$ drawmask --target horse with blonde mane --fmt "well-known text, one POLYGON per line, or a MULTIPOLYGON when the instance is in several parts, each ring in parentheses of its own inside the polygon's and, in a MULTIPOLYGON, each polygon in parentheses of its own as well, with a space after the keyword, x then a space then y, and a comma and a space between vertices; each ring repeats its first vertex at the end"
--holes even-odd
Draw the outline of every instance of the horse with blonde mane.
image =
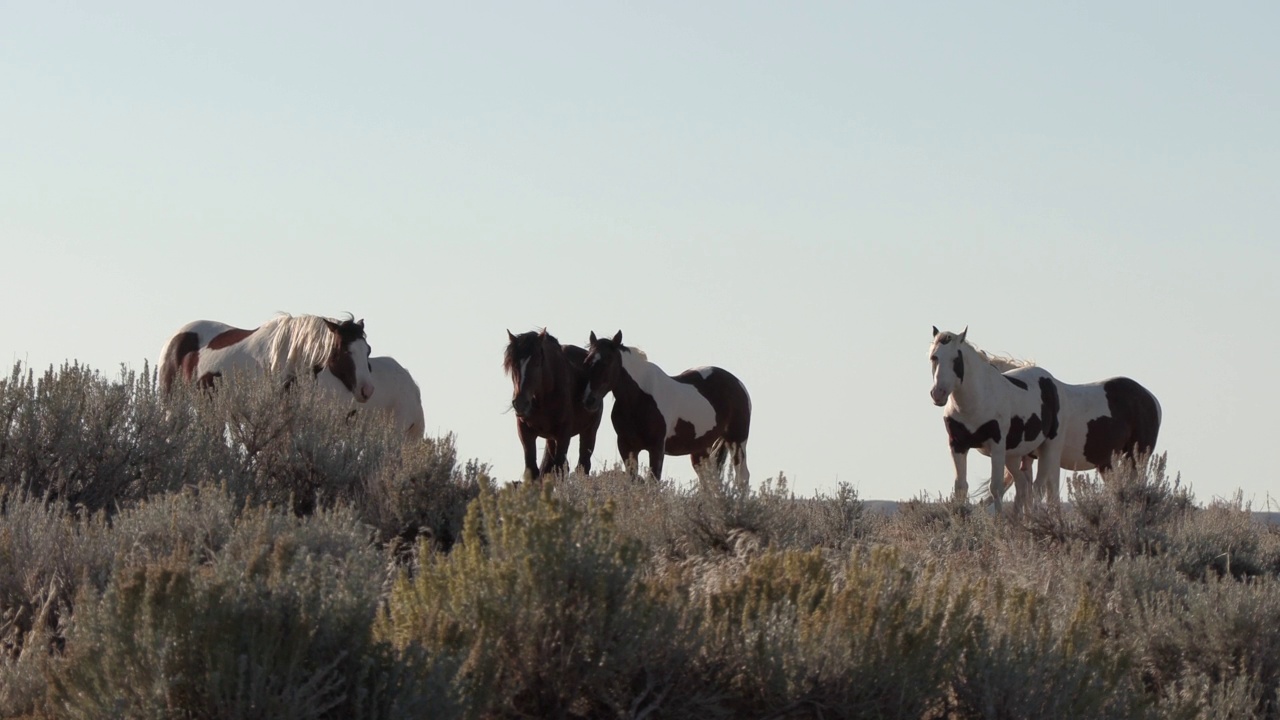
POLYGON ((1016 490, 1018 506, 1025 507, 1033 496, 1029 477, 1033 460, 1037 461, 1033 497, 1059 501, 1061 470, 1109 472, 1119 460, 1131 465, 1154 450, 1161 420, 1160 404, 1151 392, 1127 376, 1079 385, 1066 383, 1034 365, 1005 356, 990 356, 964 341, 968 330, 957 335, 936 330, 930 352, 935 378, 932 396, 935 404, 948 406, 944 414, 956 469, 956 498, 967 497, 964 453, 973 448, 992 457, 991 493, 998 508, 1000 496, 1011 479, 1016 490), (981 390, 965 374, 965 368, 978 365, 981 390), (1017 395, 1025 396, 1015 404, 1011 398, 1017 395), (1003 376, 1005 383, 994 381, 1003 376))
MULTIPOLYGON (((1038 367, 1026 365, 1002 374, 992 358, 966 341, 967 329, 958 334, 940 331, 935 327, 929 354, 933 377, 930 395, 935 405, 945 406, 944 418, 955 470, 955 499, 962 502, 968 501, 967 452, 974 449, 991 458, 991 497, 996 510, 1000 509, 1006 471, 1012 476, 1016 491, 1015 508, 1020 511, 1029 507, 1033 497, 1031 481, 1023 471, 1023 458, 1038 452, 1043 461, 1038 469, 1036 484, 1047 483, 1048 468, 1056 470, 1064 439, 1059 431, 1060 403, 1057 384, 1051 374, 1038 367)), ((1005 365, 1021 365, 1010 360, 997 359, 1005 365)))
POLYGON ((308 374, 322 384, 344 389, 362 403, 373 396, 375 387, 369 362, 370 348, 365 335, 364 321, 337 320, 311 315, 291 315, 282 313, 253 329, 241 329, 221 322, 205 320, 191 322, 179 329, 165 345, 158 364, 160 389, 167 393, 178 380, 211 388, 216 379, 234 372, 258 372, 280 377, 285 386, 308 374))

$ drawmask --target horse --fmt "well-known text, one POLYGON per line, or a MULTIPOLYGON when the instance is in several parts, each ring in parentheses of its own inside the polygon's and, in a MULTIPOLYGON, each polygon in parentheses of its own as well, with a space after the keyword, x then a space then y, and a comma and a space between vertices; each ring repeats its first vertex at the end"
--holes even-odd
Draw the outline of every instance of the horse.
POLYGON ((563 345, 545 329, 514 335, 507 330, 509 341, 505 350, 503 365, 513 384, 512 409, 516 412, 518 434, 523 448, 526 478, 533 480, 552 471, 562 473, 568 470, 568 446, 572 437, 579 436, 578 469, 590 473, 591 459, 602 414, 599 408, 587 409, 581 401, 586 383, 584 366, 587 350, 573 345, 563 345), (546 440, 541 466, 535 464, 537 437, 546 440))
POLYGON ((1029 508, 1033 489, 1023 468, 1023 459, 1036 452, 1042 460, 1036 475, 1036 487, 1044 487, 1051 471, 1056 473, 1065 438, 1061 424, 1062 406, 1058 383, 1051 374, 1039 367, 1028 365, 1002 373, 993 363, 993 359, 966 341, 967 328, 959 334, 939 331, 935 326, 929 352, 933 378, 930 396, 936 406, 945 406, 944 419, 955 469, 955 500, 964 502, 968 500, 967 453, 972 448, 991 458, 992 469, 990 491, 995 510, 1000 511, 1006 470, 1013 479, 1016 490, 1015 509, 1029 508))
MULTIPOLYGON (((1060 426, 1064 439, 1058 466, 1049 468, 1043 486, 1037 478, 1036 495, 1057 502, 1060 498, 1060 469, 1079 472, 1096 469, 1105 479, 1118 459, 1131 469, 1136 468, 1139 458, 1148 456, 1154 451, 1162 418, 1162 409, 1155 395, 1146 388, 1128 377, 1117 376, 1100 381, 1084 384, 1071 384, 1056 379, 1060 404, 1060 426)), ((1023 460, 1022 471, 1028 472, 1033 456, 1043 464, 1046 460, 1034 452, 1023 460)))
POLYGON ((367 402, 374 394, 375 387, 369 362, 370 348, 365 335, 364 321, 336 320, 312 315, 291 315, 282 313, 253 329, 241 329, 221 322, 205 320, 191 322, 179 329, 164 346, 158 366, 159 388, 167 394, 178 379, 211 389, 216 379, 232 371, 259 371, 283 377, 285 386, 292 384, 298 376, 308 372, 324 385, 350 392, 359 403, 367 402))
POLYGON ((395 359, 387 356, 371 357, 369 361, 373 381, 379 392, 369 399, 367 406, 386 413, 395 423, 396 427, 413 440, 421 439, 424 434, 425 422, 420 390, 410 373, 395 359))
POLYGON ((735 474, 740 481, 750 481, 746 458, 752 403, 744 384, 730 372, 718 367, 700 367, 687 370, 673 377, 668 375, 640 350, 622 345, 622 333, 620 329, 611 339, 598 337, 591 332, 586 363, 588 382, 582 401, 589 408, 600 409, 604 395, 612 392, 615 399, 611 417, 616 432, 619 452, 632 475, 637 475, 639 451, 647 451, 653 476, 660 481, 665 455, 689 455, 695 471, 701 470, 705 461, 712 457, 717 474, 723 471, 726 460, 731 453, 735 474))

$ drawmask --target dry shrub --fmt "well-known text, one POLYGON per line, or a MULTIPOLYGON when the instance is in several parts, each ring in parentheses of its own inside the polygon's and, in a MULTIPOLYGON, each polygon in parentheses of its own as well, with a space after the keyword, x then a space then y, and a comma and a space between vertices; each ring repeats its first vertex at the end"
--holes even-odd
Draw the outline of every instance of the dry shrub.
POLYGON ((1069 494, 1076 523, 1063 533, 1095 548, 1100 558, 1112 561, 1119 557, 1162 554, 1169 549, 1170 537, 1176 527, 1194 508, 1194 501, 1188 489, 1182 487, 1180 475, 1170 479, 1166 473, 1167 453, 1140 459, 1132 468, 1122 463, 1112 470, 1104 481, 1098 474, 1072 476, 1069 481, 1069 494))
POLYGON ((888 548, 857 553, 835 566, 819 551, 770 552, 753 559, 742 572, 706 594, 706 643, 715 681, 723 685, 734 715, 766 717, 810 716, 920 718, 944 705, 946 684, 963 650, 971 622, 972 591, 954 585, 935 567, 911 568, 888 548))
POLYGON ((263 508, 243 513, 221 545, 196 552, 175 536, 169 555, 146 552, 120 566, 101 595, 88 586, 81 589, 65 655, 50 674, 50 706, 58 717, 346 718, 360 716, 394 716, 401 711, 423 711, 448 701, 444 685, 428 672, 406 677, 390 647, 373 641, 372 628, 381 587, 382 562, 368 540, 368 532, 350 512, 322 513, 306 520, 263 508))
POLYGON ((691 649, 673 601, 641 577, 643 557, 640 545, 619 535, 612 527, 612 507, 581 511, 557 499, 550 489, 525 484, 495 493, 486 485, 469 511, 462 541, 451 553, 427 555, 414 577, 404 573, 393 588, 381 632, 399 648, 419 647, 429 656, 463 660, 456 680, 461 696, 470 704, 469 715, 480 717, 606 717, 678 714, 687 694, 673 692, 687 677, 683 670, 691 649))

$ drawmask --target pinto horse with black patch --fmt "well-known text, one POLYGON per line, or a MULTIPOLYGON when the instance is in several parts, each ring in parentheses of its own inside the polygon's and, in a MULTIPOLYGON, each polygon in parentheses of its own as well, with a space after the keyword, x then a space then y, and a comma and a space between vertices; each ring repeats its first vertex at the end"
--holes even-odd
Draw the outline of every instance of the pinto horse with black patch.
POLYGON ((602 414, 599 408, 587 409, 581 400, 586 384, 584 365, 587 350, 573 345, 563 345, 544 329, 515 335, 507 331, 509 341, 504 354, 503 366, 513 382, 512 407, 517 415, 517 429, 524 453, 526 479, 532 480, 550 472, 568 472, 568 446, 572 437, 579 436, 578 468, 589 473, 597 433, 602 414), (536 465, 536 443, 539 436, 546 441, 541 465, 536 465))
POLYGON ((992 469, 990 491, 996 511, 1000 509, 1006 471, 1013 477, 1016 490, 1015 509, 1028 508, 1033 498, 1031 482, 1024 471, 1023 458, 1036 453, 1044 460, 1037 470, 1036 488, 1046 483, 1051 467, 1055 474, 1064 443, 1059 386, 1051 374, 1038 367, 1026 366, 1003 373, 993 365, 990 358, 966 341, 967 329, 958 334, 940 331, 935 327, 929 354, 933 377, 930 395, 935 405, 945 406, 944 419, 955 469, 955 499, 968 502, 967 451, 976 450, 990 458, 992 469))
MULTIPOLYGON (((1064 440, 1057 466, 1044 473, 1045 483, 1041 483, 1041 472, 1037 472, 1036 494, 1055 502, 1060 499, 1060 468, 1073 471, 1098 470, 1105 478, 1118 460, 1133 468, 1138 458, 1148 456, 1154 451, 1162 417, 1161 406, 1153 393, 1129 377, 1114 377, 1102 381, 1077 385, 1056 380, 1061 404, 1060 425, 1064 440)), ((1046 458, 1033 453, 1042 466, 1048 464, 1046 458)), ((1023 461, 1023 472, 1029 468, 1030 457, 1023 461)))
POLYGON ((718 367, 693 368, 673 377, 668 375, 641 351, 622 345, 622 334, 619 330, 612 339, 598 338, 592 331, 586 361, 588 380, 584 401, 587 407, 599 409, 604 395, 612 391, 615 401, 611 417, 616 432, 619 452, 632 475, 638 474, 638 453, 646 450, 654 478, 661 479, 664 455, 689 455, 696 471, 711 457, 716 473, 722 472, 726 461, 731 453, 735 475, 744 482, 749 481, 746 454, 752 404, 744 384, 730 372, 718 367))
POLYGON ((213 386, 215 379, 232 372, 264 372, 282 377, 286 386, 307 373, 325 386, 349 392, 360 402, 365 402, 375 393, 369 361, 370 348, 365 335, 364 321, 337 320, 311 315, 280 314, 255 329, 243 329, 215 321, 194 321, 182 327, 166 344, 161 355, 158 374, 161 390, 167 393, 176 381, 180 380, 208 388, 213 386))

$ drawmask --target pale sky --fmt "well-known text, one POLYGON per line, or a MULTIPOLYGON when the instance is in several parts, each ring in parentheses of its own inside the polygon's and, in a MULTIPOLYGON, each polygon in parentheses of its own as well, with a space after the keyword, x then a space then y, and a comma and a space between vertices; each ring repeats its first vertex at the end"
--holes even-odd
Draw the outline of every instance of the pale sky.
MULTIPOLYGON (((186 321, 206 318, 252 328, 279 311, 364 317, 375 354, 396 356, 420 383, 430 433, 456 432, 460 454, 490 463, 498 480, 516 479, 523 465, 501 359, 507 334, 545 326, 564 343, 617 331, 670 373, 709 363, 736 373, 755 404, 748 458, 756 480, 785 472, 797 493, 830 492, 847 480, 868 500, 949 494, 954 480, 940 411, 929 400, 929 328, 963 329, 978 347, 1032 359, 1068 383, 1128 374, 1157 394, 1165 414, 1158 447, 1202 502, 1241 491, 1257 510, 1280 502, 1277 444, 1280 230, 1280 5, 1268 2, 687 3, 42 3, 0 1, 0 306, 6 318, 0 358, 42 368, 74 357, 114 377, 122 363, 138 368, 186 321)), ((619 460, 607 413, 596 452, 597 465, 619 460)), ((686 458, 668 458, 667 475, 692 478, 686 458)), ((986 478, 989 462, 973 453, 969 477, 986 478)))

